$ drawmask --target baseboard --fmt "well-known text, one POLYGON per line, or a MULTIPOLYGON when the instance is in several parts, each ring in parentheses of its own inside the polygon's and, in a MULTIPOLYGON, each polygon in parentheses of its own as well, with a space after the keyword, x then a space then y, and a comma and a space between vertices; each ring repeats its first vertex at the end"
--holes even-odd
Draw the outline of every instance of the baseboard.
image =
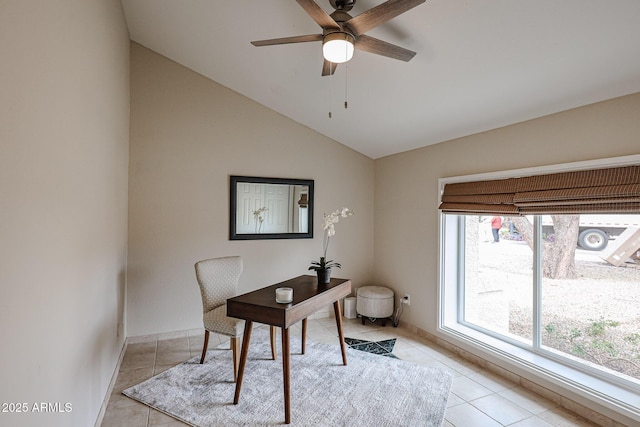
MULTIPOLYGON (((204 333, 204 328, 200 326, 200 328, 181 330, 140 335, 130 336, 127 337, 127 344, 147 342, 192 336, 204 333)), ((322 309, 308 317, 309 320, 321 319, 322 318, 334 317, 334 312, 332 306, 326 309, 322 309)), ((253 323, 257 324, 258 322, 253 323)))
POLYGON ((127 338, 123 342, 117 362, 112 375, 111 380, 99 412, 95 423, 94 427, 100 427, 102 423, 109 401, 111 395, 116 383, 120 369, 128 343, 127 338))

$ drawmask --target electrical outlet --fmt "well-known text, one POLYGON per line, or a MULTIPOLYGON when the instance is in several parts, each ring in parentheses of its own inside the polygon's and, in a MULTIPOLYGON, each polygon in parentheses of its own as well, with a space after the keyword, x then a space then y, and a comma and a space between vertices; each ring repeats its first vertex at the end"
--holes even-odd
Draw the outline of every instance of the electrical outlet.
POLYGON ((410 305, 410 296, 409 294, 405 294, 401 301, 403 304, 410 305))

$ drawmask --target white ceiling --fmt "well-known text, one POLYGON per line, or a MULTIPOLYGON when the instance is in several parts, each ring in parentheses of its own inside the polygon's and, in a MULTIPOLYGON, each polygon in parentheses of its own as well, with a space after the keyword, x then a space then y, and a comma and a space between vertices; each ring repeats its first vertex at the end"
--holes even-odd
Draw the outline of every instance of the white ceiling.
MULTIPOLYGON (((255 47, 249 41, 321 33, 320 28, 294 0, 122 0, 131 39, 225 86, 374 159, 388 155, 504 126, 576 107, 640 91, 640 0, 430 0, 374 29, 366 34, 418 52, 409 63, 358 51, 346 67, 341 65, 333 77, 321 77, 321 42, 255 47), (349 107, 344 110, 345 88, 349 107)), ((379 4, 383 0, 358 0, 350 15, 355 16, 379 4)), ((315 0, 328 14, 333 11, 328 0, 315 0)))

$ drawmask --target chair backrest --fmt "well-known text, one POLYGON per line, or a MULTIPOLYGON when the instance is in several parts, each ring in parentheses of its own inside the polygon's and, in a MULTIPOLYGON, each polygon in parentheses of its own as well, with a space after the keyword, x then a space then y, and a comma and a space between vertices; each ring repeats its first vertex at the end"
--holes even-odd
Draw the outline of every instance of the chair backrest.
POLYGON ((201 292, 204 313, 224 304, 228 298, 235 296, 237 292, 237 287, 239 278, 243 270, 242 258, 239 256, 229 256, 198 261, 195 265, 196 276, 201 292))

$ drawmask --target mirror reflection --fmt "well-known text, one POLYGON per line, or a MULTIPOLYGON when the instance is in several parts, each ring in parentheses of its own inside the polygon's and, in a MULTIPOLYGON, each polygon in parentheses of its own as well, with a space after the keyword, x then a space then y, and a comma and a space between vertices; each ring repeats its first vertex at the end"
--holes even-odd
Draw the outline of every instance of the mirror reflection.
POLYGON ((230 236, 231 240, 244 239, 311 238, 313 226, 312 220, 313 214, 312 202, 313 198, 313 180, 308 180, 231 176, 231 187, 230 236))

